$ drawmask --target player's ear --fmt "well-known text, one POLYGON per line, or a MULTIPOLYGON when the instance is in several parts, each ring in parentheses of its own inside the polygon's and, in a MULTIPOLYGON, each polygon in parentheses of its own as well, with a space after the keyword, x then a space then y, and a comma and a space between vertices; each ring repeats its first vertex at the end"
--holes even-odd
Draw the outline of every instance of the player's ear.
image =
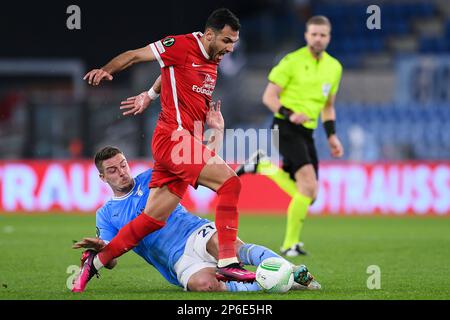
POLYGON ((104 183, 105 181, 105 177, 103 173, 99 173, 99 177, 104 183))
POLYGON ((212 41, 214 39, 215 33, 213 29, 209 28, 207 28, 204 35, 206 40, 208 41, 212 41))

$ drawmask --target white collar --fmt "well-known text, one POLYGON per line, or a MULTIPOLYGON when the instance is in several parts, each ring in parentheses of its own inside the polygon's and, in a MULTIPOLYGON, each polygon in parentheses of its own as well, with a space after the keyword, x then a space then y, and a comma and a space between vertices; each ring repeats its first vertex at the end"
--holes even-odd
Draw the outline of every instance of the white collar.
POLYGON ((192 32, 193 36, 195 37, 197 41, 201 51, 205 58, 209 60, 210 58, 203 45, 198 36, 203 36, 203 33, 199 32, 192 32))
POLYGON ((136 181, 134 180, 136 179, 133 179, 134 183, 134 185, 132 189, 133 190, 129 190, 131 191, 125 195, 121 196, 122 197, 117 197, 113 196, 112 199, 113 200, 118 201, 125 200, 127 198, 134 192, 137 185, 136 181))

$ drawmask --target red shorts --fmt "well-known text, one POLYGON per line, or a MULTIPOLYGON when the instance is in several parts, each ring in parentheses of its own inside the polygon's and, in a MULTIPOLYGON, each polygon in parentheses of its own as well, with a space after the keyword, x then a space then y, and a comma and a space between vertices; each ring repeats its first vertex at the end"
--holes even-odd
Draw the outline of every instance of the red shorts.
POLYGON ((152 177, 149 187, 152 188, 161 187, 167 184, 170 192, 182 198, 189 184, 195 188, 197 188, 197 181, 201 171, 209 159, 215 156, 215 152, 206 147, 201 140, 195 137, 186 130, 176 131, 178 130, 170 130, 157 126, 155 129, 152 141, 152 147, 154 162, 152 177))

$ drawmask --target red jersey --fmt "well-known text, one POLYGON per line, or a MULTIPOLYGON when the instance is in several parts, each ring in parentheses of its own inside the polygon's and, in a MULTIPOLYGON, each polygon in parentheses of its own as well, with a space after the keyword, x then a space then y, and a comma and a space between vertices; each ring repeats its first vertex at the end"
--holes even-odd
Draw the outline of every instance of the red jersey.
POLYGON ((203 45, 200 40, 202 33, 198 32, 190 34, 173 36, 169 36, 161 40, 150 44, 150 47, 161 67, 161 94, 160 96, 162 108, 157 125, 170 130, 179 130, 186 129, 193 135, 195 121, 200 122, 203 135, 203 127, 206 120, 206 116, 215 86, 217 77, 217 69, 218 63, 211 60, 203 45))

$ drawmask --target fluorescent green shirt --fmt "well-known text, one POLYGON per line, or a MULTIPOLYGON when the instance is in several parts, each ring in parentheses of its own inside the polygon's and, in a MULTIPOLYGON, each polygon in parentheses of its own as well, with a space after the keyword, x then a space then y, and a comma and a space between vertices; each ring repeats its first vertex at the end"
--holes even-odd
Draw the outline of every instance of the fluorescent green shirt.
MULTIPOLYGON (((334 58, 325 52, 322 53, 322 57, 317 61, 313 56, 307 47, 303 47, 285 56, 271 71, 267 79, 283 89, 280 95, 280 100, 281 104, 295 112, 299 112, 303 113, 309 117, 311 121, 304 123, 303 126, 310 129, 316 129, 321 111, 324 107, 329 96, 337 93, 342 73, 342 65, 334 58)), ((276 113, 274 117, 283 118, 280 114, 276 113)))

